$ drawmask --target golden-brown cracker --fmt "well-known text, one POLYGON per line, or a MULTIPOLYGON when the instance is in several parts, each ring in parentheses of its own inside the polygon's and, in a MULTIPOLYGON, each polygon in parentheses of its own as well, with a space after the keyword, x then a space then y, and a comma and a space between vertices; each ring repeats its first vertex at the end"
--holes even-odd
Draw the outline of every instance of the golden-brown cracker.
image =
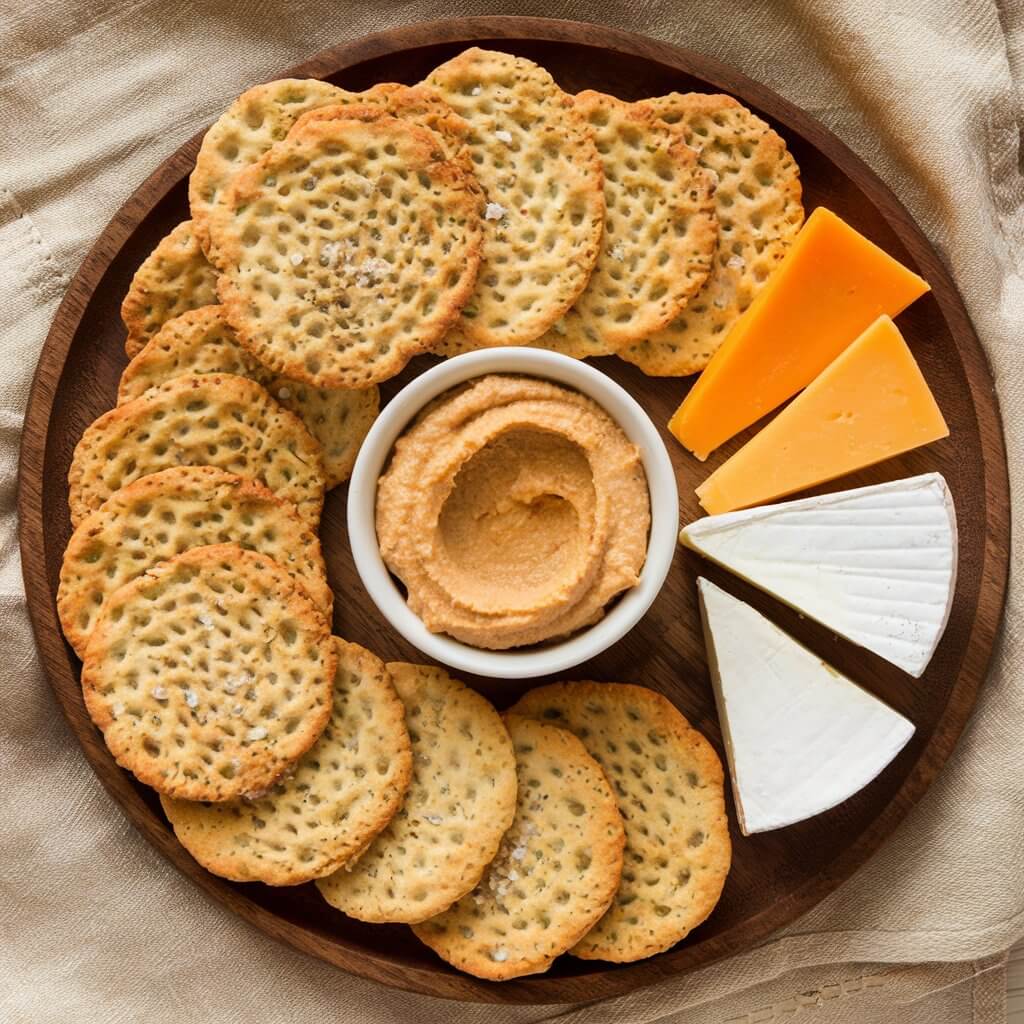
POLYGON ((503 980, 546 971, 557 956, 569 950, 601 918, 614 898, 623 866, 624 826, 606 776, 578 739, 565 730, 510 713, 505 719, 514 743, 519 786, 515 818, 496 857, 473 892, 440 915, 413 926, 414 933, 451 965, 476 976, 492 980, 503 980))
POLYGON ((228 186, 239 172, 256 161, 277 142, 283 139, 300 115, 317 107, 349 101, 354 95, 327 83, 313 79, 282 79, 258 85, 241 94, 221 115, 204 136, 189 183, 189 201, 198 239, 215 261, 217 256, 210 248, 209 217, 223 200, 228 186))
POLYGON ((115 492, 75 530, 64 554, 56 603, 64 634, 81 657, 92 628, 112 593, 153 566, 190 548, 229 542, 263 553, 278 563, 301 584, 328 621, 331 616, 333 596, 328 583, 319 540, 292 505, 253 480, 209 466, 180 466, 145 476, 115 492))
POLYGON ((626 847, 622 878, 614 903, 600 922, 573 947, 574 956, 630 963, 668 949, 704 920, 718 902, 731 861, 731 846, 725 809, 722 765, 714 750, 665 697, 640 686, 612 683, 573 682, 544 686, 527 692, 511 711, 571 730, 603 767, 614 789, 626 828, 626 847))
POLYGON ((498 849, 501 838, 511 823, 516 801, 516 771, 512 743, 498 713, 485 699, 438 668, 393 662, 387 666, 403 705, 413 753, 413 777, 403 807, 355 864, 318 881, 320 892, 329 903, 352 917, 371 922, 414 922, 437 914, 473 888, 498 849))
POLYGON ((280 497, 293 503, 306 523, 316 528, 323 501, 324 479, 320 447, 299 419, 279 404, 256 382, 227 373, 176 377, 98 418, 84 433, 75 450, 68 477, 71 520, 74 527, 124 485, 149 474, 178 465, 210 465, 260 481, 280 497))
POLYGON ((683 130, 660 119, 654 109, 643 102, 628 103, 592 90, 576 95, 576 106, 592 129, 604 170, 605 222, 599 256, 586 288, 563 318, 534 344, 577 357, 611 354, 626 345, 640 341, 675 319, 707 279, 718 239, 713 186, 710 175, 697 165, 697 151, 686 144, 683 130))
POLYGON ((569 96, 562 92, 545 70, 527 59, 472 47, 433 71, 426 80, 470 127, 467 144, 477 177, 486 195, 483 256, 477 286, 456 325, 434 350, 450 355, 478 347, 527 344, 540 336, 565 313, 584 289, 598 255, 604 217, 601 164, 590 130, 569 96))
POLYGON ((182 799, 220 801, 257 793, 274 783, 318 739, 330 715, 336 656, 328 624, 301 586, 270 558, 231 544, 195 548, 157 565, 111 594, 87 644, 81 677, 86 708, 118 763, 161 793, 182 799))
POLYGON ((216 301, 216 272, 203 254, 192 221, 185 221, 172 230, 157 246, 136 271, 121 307, 121 317, 128 331, 124 349, 130 358, 134 357, 167 321, 187 311, 216 301))
POLYGON ((438 340, 459 313, 475 282, 480 246, 479 192, 457 162, 447 159, 438 135, 414 123, 363 109, 357 119, 311 118, 233 180, 223 206, 211 219, 212 239, 223 263, 217 291, 242 344, 273 371, 321 387, 365 387, 398 373, 409 359, 438 340))
POLYGON ((358 645, 335 639, 337 662, 331 715, 321 736, 295 766, 265 792, 252 798, 213 804, 161 797, 162 806, 181 844, 210 872, 237 881, 259 881, 271 885, 293 885, 319 878, 356 859, 393 816, 402 802, 411 774, 411 748, 404 722, 404 710, 381 660, 358 645))
POLYGON ((783 139, 757 116, 729 96, 676 93, 646 101, 664 120, 684 130, 689 145, 700 149, 699 163, 716 178, 716 208, 721 237, 709 280, 676 319, 643 341, 620 350, 619 354, 653 376, 677 376, 699 372, 711 360, 733 323, 748 306, 786 252, 803 223, 799 170, 783 139))
POLYGON ((469 177, 471 186, 477 187, 472 163, 466 144, 469 131, 469 123, 456 115, 437 90, 425 85, 408 86, 395 83, 380 83, 363 93, 352 94, 341 103, 318 108, 301 116, 292 130, 300 132, 305 124, 321 120, 356 119, 375 119, 382 110, 393 117, 409 121, 435 133, 447 159, 458 162, 469 177))
POLYGON ((180 375, 218 372, 248 377, 263 385, 279 403, 297 415, 321 446, 327 488, 336 486, 348 479, 359 448, 379 410, 379 392, 377 388, 320 390, 272 373, 242 347, 219 304, 188 312, 164 325, 122 373, 117 402, 122 404, 140 396, 148 389, 180 375))

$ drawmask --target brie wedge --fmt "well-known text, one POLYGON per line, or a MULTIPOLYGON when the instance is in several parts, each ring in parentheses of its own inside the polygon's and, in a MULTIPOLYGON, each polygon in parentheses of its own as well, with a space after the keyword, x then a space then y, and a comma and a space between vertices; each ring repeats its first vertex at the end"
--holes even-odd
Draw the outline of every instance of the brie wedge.
POLYGON ((946 627, 954 593, 957 563, 957 529, 953 502, 944 478, 936 472, 897 481, 703 518, 687 526, 679 536, 682 543, 849 640, 873 652, 917 678, 924 672, 946 627))
POLYGON ((740 826, 744 834, 774 830, 817 815, 843 802, 875 778, 907 743, 916 728, 910 721, 836 671, 748 605, 701 577, 698 582, 708 659, 731 774, 740 826))

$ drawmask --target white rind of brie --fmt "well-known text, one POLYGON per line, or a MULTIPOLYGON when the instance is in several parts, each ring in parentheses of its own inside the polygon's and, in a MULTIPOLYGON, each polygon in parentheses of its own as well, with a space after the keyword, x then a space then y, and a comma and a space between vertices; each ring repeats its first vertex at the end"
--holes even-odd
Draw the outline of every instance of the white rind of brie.
POLYGON ((705 579, 697 579, 708 659, 724 739, 741 830, 745 835, 781 828, 824 812, 845 801, 878 776, 910 739, 916 728, 909 720, 829 666, 751 607, 705 579))
POLYGON ((936 472, 897 481, 703 518, 687 526, 679 536, 682 543, 816 621, 917 677, 924 672, 946 628, 953 600, 957 566, 957 529, 954 505, 944 478, 936 472))

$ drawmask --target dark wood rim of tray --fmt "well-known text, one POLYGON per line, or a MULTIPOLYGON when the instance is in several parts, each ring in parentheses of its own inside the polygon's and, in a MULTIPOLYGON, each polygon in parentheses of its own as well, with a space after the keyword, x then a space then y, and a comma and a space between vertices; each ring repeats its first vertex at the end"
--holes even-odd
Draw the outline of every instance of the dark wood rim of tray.
POLYGON ((672 977, 749 948, 815 905, 866 861, 922 795, 952 751, 970 715, 985 676, 1003 611, 1009 558, 1009 487, 1002 428, 987 361, 951 276, 901 203, 864 162, 814 119, 767 88, 711 58, 621 30, 571 21, 502 16, 421 23, 379 33, 328 49, 285 74, 296 77, 322 77, 361 62, 403 50, 440 43, 474 43, 481 40, 526 39, 596 46, 644 58, 697 76, 722 91, 740 96, 822 151, 865 192, 902 240, 930 282, 957 345, 971 390, 984 459, 984 480, 992 517, 987 525, 980 597, 957 684, 927 748, 897 793, 870 827, 820 874, 752 919, 741 941, 732 932, 672 951, 655 959, 574 978, 529 978, 499 985, 374 957, 336 937, 327 938, 258 906, 241 892, 198 867, 127 781, 101 769, 102 740, 73 696, 78 685, 73 656, 63 640, 47 581, 40 539, 47 527, 41 484, 51 410, 66 355, 93 289, 138 223, 171 188, 190 172, 202 136, 201 132, 163 162, 133 194, 104 229, 69 286, 43 348, 28 401, 19 468, 19 535, 29 609, 44 667, 71 728, 100 779, 139 830, 173 865, 220 903, 272 937, 357 975, 410 991, 478 1002, 553 1003, 588 1001, 613 996, 672 977))

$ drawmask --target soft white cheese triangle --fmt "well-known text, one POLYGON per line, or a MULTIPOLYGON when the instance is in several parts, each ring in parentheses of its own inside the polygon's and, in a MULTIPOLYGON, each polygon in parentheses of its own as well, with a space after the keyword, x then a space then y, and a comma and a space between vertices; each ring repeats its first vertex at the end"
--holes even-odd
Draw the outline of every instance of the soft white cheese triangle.
POLYGON ((741 829, 745 835, 777 829, 817 815, 843 802, 873 780, 907 743, 916 728, 909 720, 832 668, 744 602, 737 599, 702 577, 698 581, 708 661, 724 738, 741 829))
POLYGON ((679 536, 682 543, 849 640, 873 652, 917 678, 924 672, 946 627, 954 595, 957 561, 957 531, 954 507, 946 482, 939 473, 931 473, 907 479, 700 519, 686 527, 679 536))

